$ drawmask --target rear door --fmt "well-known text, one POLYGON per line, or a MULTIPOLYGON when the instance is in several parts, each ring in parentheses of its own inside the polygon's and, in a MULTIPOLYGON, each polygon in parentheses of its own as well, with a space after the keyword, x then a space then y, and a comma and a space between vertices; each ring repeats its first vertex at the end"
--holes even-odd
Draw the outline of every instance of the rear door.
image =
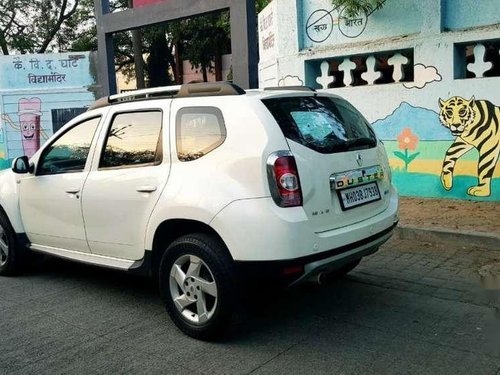
POLYGON ((345 100, 335 97, 311 95, 271 98, 262 100, 273 115, 288 141, 290 149, 295 157, 299 173, 303 197, 303 205, 315 232, 322 232, 352 224, 364 220, 381 212, 388 206, 389 183, 386 159, 383 147, 378 144, 374 132, 360 113, 345 100))

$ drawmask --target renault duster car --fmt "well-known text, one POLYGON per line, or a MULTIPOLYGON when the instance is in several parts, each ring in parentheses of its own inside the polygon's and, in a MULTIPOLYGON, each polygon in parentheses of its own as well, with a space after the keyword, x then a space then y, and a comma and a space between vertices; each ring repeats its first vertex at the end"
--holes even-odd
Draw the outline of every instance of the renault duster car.
POLYGON ((99 99, 85 113, 75 118, 56 133, 29 159, 25 156, 14 159, 12 169, 0 173, 0 276, 17 274, 31 252, 39 252, 72 260, 126 271, 147 273, 158 280, 167 311, 177 326, 188 335, 202 339, 218 338, 229 323, 243 284, 255 281, 298 283, 324 272, 349 272, 364 256, 374 253, 390 236, 397 222, 398 196, 391 182, 391 174, 384 147, 365 118, 347 101, 337 96, 303 87, 244 91, 233 83, 187 85, 141 90, 99 99))

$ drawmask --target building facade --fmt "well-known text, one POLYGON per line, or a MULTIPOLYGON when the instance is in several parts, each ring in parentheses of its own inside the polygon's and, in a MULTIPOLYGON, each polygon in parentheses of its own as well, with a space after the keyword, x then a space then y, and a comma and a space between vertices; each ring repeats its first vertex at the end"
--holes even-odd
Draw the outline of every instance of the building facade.
POLYGON ((48 138, 68 121, 85 110, 94 100, 95 76, 92 72, 91 54, 87 52, 79 53, 44 54, 0 56, 0 170, 10 167, 11 160, 22 155, 32 156, 48 138))
POLYGON ((349 18, 344 9, 334 7, 330 0, 274 0, 259 16, 259 46, 260 50, 259 83, 261 87, 293 85, 305 85, 337 94, 351 101, 365 116, 384 143, 388 153, 395 183, 402 195, 479 200, 500 201, 500 167, 498 163, 500 142, 500 0, 387 0, 382 9, 349 18))

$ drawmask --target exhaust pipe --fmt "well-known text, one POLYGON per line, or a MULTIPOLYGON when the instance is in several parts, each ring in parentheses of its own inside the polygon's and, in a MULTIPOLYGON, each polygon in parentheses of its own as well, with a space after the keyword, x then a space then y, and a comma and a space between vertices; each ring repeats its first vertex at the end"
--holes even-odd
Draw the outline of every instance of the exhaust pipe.
POLYGON ((324 272, 319 272, 316 278, 316 282, 318 285, 322 285, 326 284, 327 280, 327 274, 324 272))

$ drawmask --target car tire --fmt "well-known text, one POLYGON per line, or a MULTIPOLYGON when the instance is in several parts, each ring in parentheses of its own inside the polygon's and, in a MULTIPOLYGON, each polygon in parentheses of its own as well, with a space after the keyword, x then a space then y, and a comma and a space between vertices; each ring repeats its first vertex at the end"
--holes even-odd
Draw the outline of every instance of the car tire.
POLYGON ((230 324, 235 306, 234 292, 235 288, 232 266, 232 260, 228 254, 224 244, 219 240, 206 234, 198 233, 183 236, 173 242, 165 251, 160 262, 159 277, 160 291, 168 313, 173 321, 180 330, 193 338, 210 341, 220 339, 230 324))
POLYGON ((21 251, 17 244, 15 233, 5 213, 0 210, 0 276, 14 276, 20 272, 22 263, 22 256, 21 251))

